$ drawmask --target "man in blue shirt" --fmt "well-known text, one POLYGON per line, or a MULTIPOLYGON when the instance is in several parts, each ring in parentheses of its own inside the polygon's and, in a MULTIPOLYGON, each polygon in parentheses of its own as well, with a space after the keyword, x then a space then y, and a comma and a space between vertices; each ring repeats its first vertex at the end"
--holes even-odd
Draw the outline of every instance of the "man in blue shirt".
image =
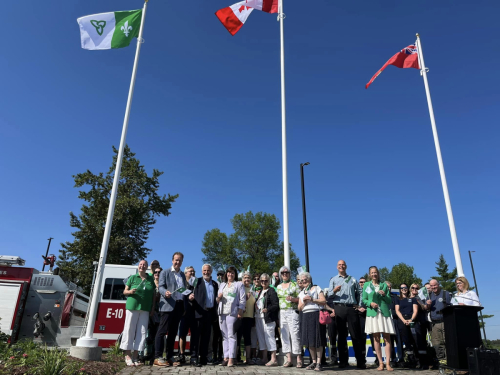
POLYGON ((432 344, 435 349, 437 359, 441 361, 446 361, 445 334, 442 311, 445 307, 451 304, 451 296, 449 292, 442 290, 437 280, 434 279, 430 281, 430 287, 432 292, 430 295, 430 299, 426 301, 429 307, 430 305, 430 315, 432 327, 431 338, 432 344))
POLYGON ((343 368, 348 366, 349 355, 347 341, 348 330, 349 331, 354 350, 358 368, 362 369, 366 368, 366 360, 364 355, 365 337, 360 330, 360 325, 359 316, 357 310, 361 303, 361 296, 362 292, 356 279, 346 273, 347 266, 344 260, 339 260, 337 264, 338 275, 331 278, 328 292, 331 302, 333 302, 338 338, 339 368, 343 368))

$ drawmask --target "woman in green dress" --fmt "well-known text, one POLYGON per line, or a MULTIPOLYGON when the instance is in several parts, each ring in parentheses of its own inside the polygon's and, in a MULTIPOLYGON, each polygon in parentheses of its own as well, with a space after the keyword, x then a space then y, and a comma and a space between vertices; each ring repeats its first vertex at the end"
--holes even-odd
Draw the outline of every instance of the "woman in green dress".
POLYGON ((380 365, 377 369, 380 371, 384 369, 380 340, 382 334, 385 344, 385 349, 387 362, 385 367, 389 371, 394 371, 388 362, 391 355, 391 345, 390 334, 396 334, 390 309, 391 300, 390 291, 386 283, 379 281, 379 272, 376 266, 369 267, 369 276, 370 282, 365 282, 363 289, 362 300, 364 305, 367 306, 367 313, 365 331, 368 334, 373 334, 376 355, 380 365))
POLYGON ((138 273, 129 277, 126 284, 123 294, 127 297, 125 322, 123 332, 120 348, 126 352, 125 361, 128 366, 138 366, 142 365, 138 358, 138 352, 144 350, 149 318, 150 314, 154 313, 154 301, 156 286, 155 287, 154 277, 147 273, 148 264, 146 260, 140 260, 138 267, 138 273))

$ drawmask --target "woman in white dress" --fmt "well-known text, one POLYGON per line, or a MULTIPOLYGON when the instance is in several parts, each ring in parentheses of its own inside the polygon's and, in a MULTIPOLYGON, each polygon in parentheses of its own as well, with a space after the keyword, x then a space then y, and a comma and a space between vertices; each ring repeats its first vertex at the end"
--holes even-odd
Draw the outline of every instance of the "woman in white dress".
POLYGON ((457 291, 456 295, 452 299, 453 305, 463 305, 476 306, 480 306, 479 299, 477 295, 474 291, 469 290, 469 282, 465 277, 461 276, 456 278, 455 282, 457 291))
POLYGON ((370 282, 364 283, 362 298, 363 303, 367 308, 367 312, 365 330, 366 334, 373 334, 376 354, 380 365, 377 370, 382 371, 384 368, 380 340, 382 334, 385 344, 385 350, 387 362, 385 368, 389 371, 394 371, 390 365, 389 360, 391 356, 391 345, 390 334, 396 334, 391 314, 390 308, 391 302, 390 291, 386 283, 379 283, 379 272, 377 267, 373 266, 369 268, 369 276, 370 282))

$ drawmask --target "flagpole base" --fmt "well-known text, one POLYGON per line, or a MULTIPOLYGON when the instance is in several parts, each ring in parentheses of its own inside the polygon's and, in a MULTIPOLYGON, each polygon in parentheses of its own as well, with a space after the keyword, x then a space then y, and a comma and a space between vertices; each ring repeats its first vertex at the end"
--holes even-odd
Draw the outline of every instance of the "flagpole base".
POLYGON ((97 361, 101 361, 102 355, 102 347, 97 346, 98 344, 98 340, 94 338, 83 337, 78 339, 76 345, 70 348, 70 355, 73 357, 84 360, 97 361))

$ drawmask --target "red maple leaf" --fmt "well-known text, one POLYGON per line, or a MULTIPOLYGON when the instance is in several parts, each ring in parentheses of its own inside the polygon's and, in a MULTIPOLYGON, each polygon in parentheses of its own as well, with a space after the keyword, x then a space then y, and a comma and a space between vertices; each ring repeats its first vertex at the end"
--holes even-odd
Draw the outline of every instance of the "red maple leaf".
POLYGON ((247 10, 250 8, 242 5, 239 9, 239 12, 242 13, 242 11, 246 9, 247 10))

